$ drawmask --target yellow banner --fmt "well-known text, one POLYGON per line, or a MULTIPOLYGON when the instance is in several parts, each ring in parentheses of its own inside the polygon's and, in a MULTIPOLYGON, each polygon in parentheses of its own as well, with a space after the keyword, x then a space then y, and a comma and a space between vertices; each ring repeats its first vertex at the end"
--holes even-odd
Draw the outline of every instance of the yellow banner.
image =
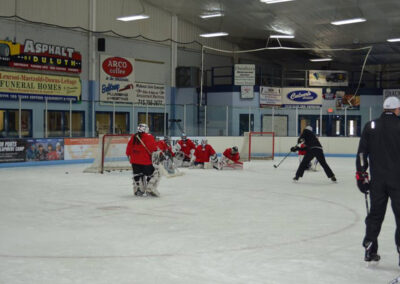
POLYGON ((42 74, 35 74, 11 72, 0 71, 0 94, 6 95, 8 94, 25 95, 53 96, 68 97, 72 97, 77 100, 79 100, 81 93, 81 85, 80 78, 78 77, 59 76, 42 74))

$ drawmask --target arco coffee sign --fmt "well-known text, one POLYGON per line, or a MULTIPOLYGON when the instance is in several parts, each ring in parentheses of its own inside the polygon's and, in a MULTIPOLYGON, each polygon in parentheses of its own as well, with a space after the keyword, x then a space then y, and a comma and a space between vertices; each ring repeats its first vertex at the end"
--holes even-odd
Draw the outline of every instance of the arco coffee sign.
POLYGON ((136 94, 134 70, 134 58, 125 58, 113 56, 101 55, 100 60, 101 64, 100 71, 100 101, 105 102, 117 102, 124 103, 133 102, 136 94))

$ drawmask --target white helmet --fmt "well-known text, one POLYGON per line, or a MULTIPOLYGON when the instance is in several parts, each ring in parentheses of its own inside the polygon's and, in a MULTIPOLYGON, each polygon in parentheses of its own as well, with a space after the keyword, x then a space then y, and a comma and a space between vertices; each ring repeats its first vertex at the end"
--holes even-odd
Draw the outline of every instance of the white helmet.
POLYGON ((147 124, 143 123, 140 123, 137 128, 137 131, 140 133, 147 133, 149 132, 149 128, 148 128, 147 124))
POLYGON ((203 145, 207 145, 208 142, 207 139, 206 140, 205 138, 201 140, 201 144, 203 145))

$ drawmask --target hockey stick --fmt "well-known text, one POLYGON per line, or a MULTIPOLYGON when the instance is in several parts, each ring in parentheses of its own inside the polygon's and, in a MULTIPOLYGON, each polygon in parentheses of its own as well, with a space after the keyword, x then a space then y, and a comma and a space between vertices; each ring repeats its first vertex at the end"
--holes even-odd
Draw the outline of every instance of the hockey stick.
POLYGON ((366 206, 367 216, 368 216, 370 212, 369 209, 368 194, 369 193, 365 193, 365 200, 366 206))
MULTIPOLYGON (((360 164, 363 169, 365 169, 365 165, 364 154, 360 152, 359 154, 360 164)), ((365 199, 367 215, 368 216, 370 212, 369 210, 368 193, 369 192, 365 192, 364 195, 365 195, 365 199)), ((367 178, 366 178, 368 183, 369 183, 368 176, 367 174, 367 178)))
POLYGON ((286 156, 276 165, 272 165, 275 167, 273 168, 278 168, 283 161, 291 154, 291 150, 290 152, 286 154, 286 156))

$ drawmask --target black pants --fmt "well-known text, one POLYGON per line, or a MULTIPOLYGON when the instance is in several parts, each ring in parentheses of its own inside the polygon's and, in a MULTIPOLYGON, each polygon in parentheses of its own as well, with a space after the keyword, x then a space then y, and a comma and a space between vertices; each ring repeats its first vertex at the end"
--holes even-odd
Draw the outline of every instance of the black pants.
POLYGON ((147 181, 149 181, 155 169, 154 169, 153 165, 148 165, 132 164, 132 168, 134 176, 134 180, 137 181, 144 178, 144 176, 147 176, 147 181))
POLYGON ((314 157, 315 157, 323 168, 325 172, 329 179, 330 178, 334 176, 334 175, 332 171, 328 165, 325 159, 325 157, 322 149, 318 148, 310 148, 312 149, 307 149, 307 150, 306 154, 302 160, 296 173, 296 177, 302 177, 304 173, 304 171, 308 168, 309 164, 314 157))
POLYGON ((367 242, 373 242, 375 250, 377 252, 378 244, 378 238, 385 215, 388 201, 389 197, 391 201, 391 206, 393 211, 396 223, 395 240, 396 245, 400 247, 400 234, 399 230, 400 226, 400 190, 398 186, 390 185, 383 180, 383 181, 372 179, 371 182, 370 194, 371 206, 370 212, 366 218, 365 222, 366 224, 366 234, 363 243, 364 247, 367 242))

